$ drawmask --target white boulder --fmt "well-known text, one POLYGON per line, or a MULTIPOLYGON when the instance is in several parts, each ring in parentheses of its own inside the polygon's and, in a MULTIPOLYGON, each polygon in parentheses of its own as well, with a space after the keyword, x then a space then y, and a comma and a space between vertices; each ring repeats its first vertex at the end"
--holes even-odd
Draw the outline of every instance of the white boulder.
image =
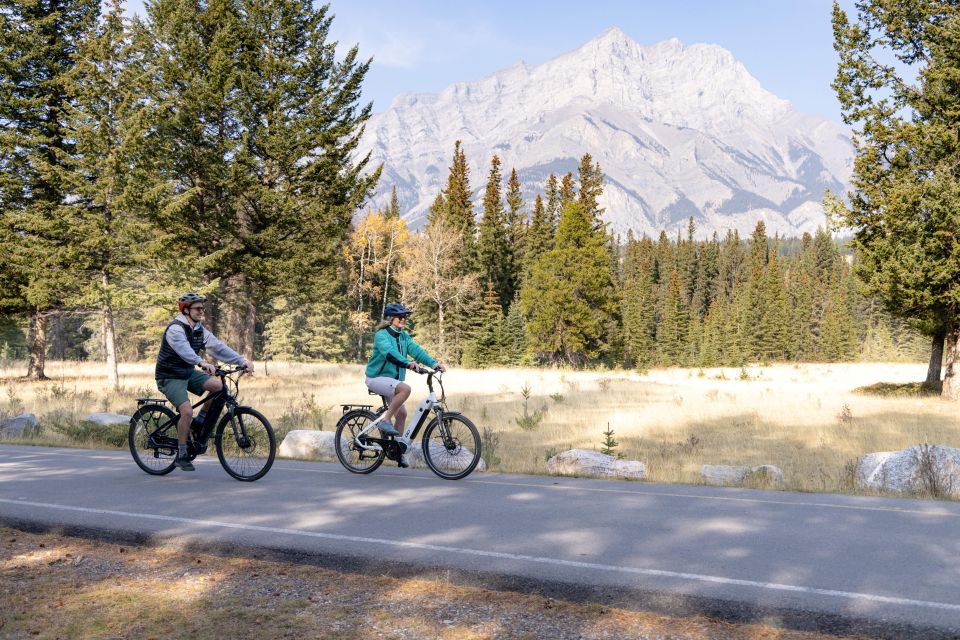
POLYGON ((960 497, 960 449, 937 445, 919 445, 899 451, 874 452, 861 457, 858 461, 856 473, 857 486, 861 488, 912 494, 929 494, 960 497))
POLYGON ((774 465, 742 466, 716 465, 703 465, 701 469, 701 477, 705 484, 715 486, 741 486, 752 482, 763 485, 772 486, 782 486, 784 478, 782 470, 774 465))
POLYGON ((101 412, 92 414, 85 419, 86 422, 90 422, 99 426, 128 425, 130 421, 130 416, 120 414, 104 412, 101 412))
POLYGON ((547 461, 547 470, 554 475, 567 475, 588 476, 606 478, 620 478, 643 479, 646 474, 645 464, 638 461, 620 460, 612 456, 589 450, 573 449, 556 454, 547 461))
POLYGON ((278 449, 278 456, 288 458, 332 460, 336 460, 335 436, 333 432, 310 430, 292 430, 284 438, 278 449))
POLYGON ((35 415, 31 413, 24 413, 12 418, 5 419, 0 424, 0 435, 8 437, 23 437, 26 432, 36 429, 38 421, 35 415))

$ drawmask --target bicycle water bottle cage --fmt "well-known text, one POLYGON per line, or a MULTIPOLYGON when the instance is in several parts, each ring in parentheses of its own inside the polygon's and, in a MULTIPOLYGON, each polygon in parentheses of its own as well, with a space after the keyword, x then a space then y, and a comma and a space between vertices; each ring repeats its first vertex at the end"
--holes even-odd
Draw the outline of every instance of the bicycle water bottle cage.
POLYGON ((168 402, 168 400, 164 398, 137 398, 137 404, 138 408, 146 404, 157 404, 166 405, 168 402))

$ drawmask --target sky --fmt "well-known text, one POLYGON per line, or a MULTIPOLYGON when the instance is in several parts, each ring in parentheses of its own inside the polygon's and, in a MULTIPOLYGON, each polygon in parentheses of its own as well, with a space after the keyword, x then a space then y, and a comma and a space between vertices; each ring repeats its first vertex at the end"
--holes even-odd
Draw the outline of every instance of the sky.
MULTIPOLYGON (((409 92, 437 92, 455 82, 476 80, 521 61, 534 65, 575 49, 614 25, 644 46, 675 37, 687 45, 698 43, 718 44, 731 52, 768 91, 791 102, 795 109, 840 121, 839 106, 830 85, 835 75, 837 60, 832 47, 831 0, 593 0, 574 2, 563 0, 477 0, 470 2, 427 0, 329 0, 333 14, 332 36, 344 51, 356 44, 362 57, 373 57, 373 64, 364 82, 363 99, 374 103, 374 112, 384 111, 398 94, 409 92)), ((143 15, 143 0, 129 0, 128 10, 143 15)), ((852 10, 852 0, 840 2, 848 12, 852 10)))

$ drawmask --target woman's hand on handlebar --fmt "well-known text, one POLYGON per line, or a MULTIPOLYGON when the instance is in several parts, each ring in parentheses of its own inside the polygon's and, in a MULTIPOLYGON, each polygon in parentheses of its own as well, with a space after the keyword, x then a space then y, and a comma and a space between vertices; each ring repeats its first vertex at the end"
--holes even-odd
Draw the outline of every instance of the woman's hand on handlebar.
POLYGON ((447 370, 446 366, 442 363, 441 362, 437 362, 434 368, 437 371, 442 372, 446 372, 447 370))

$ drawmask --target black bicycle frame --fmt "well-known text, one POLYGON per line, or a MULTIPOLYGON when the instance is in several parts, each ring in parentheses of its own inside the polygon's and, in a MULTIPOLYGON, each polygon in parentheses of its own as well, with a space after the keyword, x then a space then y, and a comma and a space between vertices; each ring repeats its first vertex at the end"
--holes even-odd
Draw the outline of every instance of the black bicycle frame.
MULTIPOLYGON (((203 397, 196 403, 192 405, 192 409, 210 402, 204 421, 199 430, 194 431, 191 424, 190 431, 200 453, 206 450, 206 445, 213 430, 217 424, 225 406, 228 410, 228 414, 232 415, 233 411, 238 405, 236 397, 231 391, 226 379, 228 372, 219 372, 218 376, 221 381, 222 386, 221 390, 203 397)), ((161 424, 150 435, 151 440, 158 433, 172 425, 176 425, 181 417, 178 411, 175 418, 161 424)), ((166 404, 166 400, 143 399, 138 401, 138 404, 146 404, 150 402, 162 402, 166 404)), ((241 422, 242 437, 247 438, 241 422)), ((160 443, 156 443, 159 447, 160 443)))

